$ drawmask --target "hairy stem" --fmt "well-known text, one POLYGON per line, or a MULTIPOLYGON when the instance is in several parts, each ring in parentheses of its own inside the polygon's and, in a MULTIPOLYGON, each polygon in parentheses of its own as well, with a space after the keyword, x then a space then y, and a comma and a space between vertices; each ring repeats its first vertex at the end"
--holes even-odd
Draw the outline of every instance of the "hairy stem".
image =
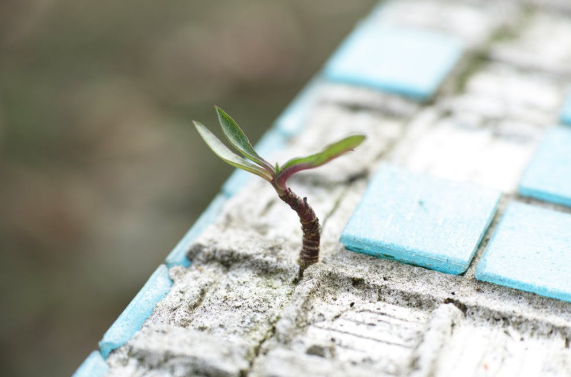
POLYGON ((319 254, 321 227, 320 228, 319 220, 313 210, 307 202, 307 197, 302 199, 288 188, 287 189, 278 191, 280 199, 286 203, 298 214, 300 221, 303 234, 302 248, 299 257, 298 262, 302 269, 304 269, 317 262, 319 258, 319 254))

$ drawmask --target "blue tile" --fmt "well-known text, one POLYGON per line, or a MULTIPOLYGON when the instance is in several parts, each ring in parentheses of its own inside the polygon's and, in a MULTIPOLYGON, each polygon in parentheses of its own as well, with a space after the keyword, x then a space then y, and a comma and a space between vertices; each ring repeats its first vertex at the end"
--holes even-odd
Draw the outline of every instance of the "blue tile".
POLYGON ((75 372, 72 377, 102 377, 106 374, 109 369, 108 365, 102 357, 99 351, 93 351, 85 360, 75 372))
POLYGON ((99 345, 102 356, 106 359, 111 351, 125 344, 142 326, 144 322, 152 313, 156 304, 167 295, 170 290, 172 283, 168 275, 168 270, 165 265, 161 265, 151 276, 143 287, 104 335, 99 345))
POLYGON ((226 199, 223 195, 218 194, 190 229, 167 257, 165 262, 169 269, 178 265, 186 267, 190 266, 190 261, 188 260, 187 255, 190 246, 194 241, 207 227, 213 223, 221 212, 226 199))
POLYGON ((234 195, 239 192, 242 188, 246 186, 249 181, 255 177, 250 173, 246 172, 240 169, 235 169, 228 179, 225 182, 222 187, 222 194, 226 197, 230 197, 234 195))
POLYGON ((563 108, 560 115, 561 122, 564 124, 571 125, 571 93, 570 91, 565 102, 563 105, 563 108))
POLYGON ((500 193, 467 183, 451 181, 408 171, 384 163, 379 169, 369 186, 359 205, 341 234, 341 242, 350 250, 420 266, 451 274, 459 274, 466 271, 481 240, 495 212, 500 197, 500 193))
POLYGON ((287 137, 292 137, 297 135, 302 131, 306 124, 311 109, 317 101, 317 94, 322 83, 322 81, 318 75, 309 82, 281 114, 276 120, 274 124, 274 128, 287 137))
POLYGON ((519 187, 519 194, 562 205, 571 206, 571 128, 563 126, 553 128, 548 131, 545 136, 522 177, 519 187))
POLYGON ((545 296, 571 302, 571 215, 516 202, 509 205, 498 226, 476 270, 476 278, 485 281, 535 293, 545 296))
POLYGON ((424 101, 430 98, 437 90, 446 77, 456 65, 463 53, 464 48, 462 42, 455 37, 437 32, 421 29, 385 26, 371 21, 365 21, 351 34, 327 64, 324 71, 325 78, 330 81, 365 86, 391 93, 406 96, 419 101, 424 101))
MULTIPOLYGON (((276 153, 275 152, 284 148, 287 144, 287 140, 286 136, 274 129, 271 129, 265 133, 256 145, 255 148, 259 155, 273 164, 276 163, 269 158, 276 153)), ((263 179, 247 172, 240 169, 236 169, 222 187, 222 192, 226 197, 230 197, 234 195, 247 185, 250 179, 263 179)))

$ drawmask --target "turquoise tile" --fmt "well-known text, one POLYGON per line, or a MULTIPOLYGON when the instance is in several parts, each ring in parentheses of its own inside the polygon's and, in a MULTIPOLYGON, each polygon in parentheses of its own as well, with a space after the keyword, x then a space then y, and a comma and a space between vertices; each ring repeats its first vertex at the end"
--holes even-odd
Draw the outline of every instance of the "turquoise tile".
POLYGON ((466 271, 483 236, 494 215, 500 197, 500 193, 467 183, 451 181, 408 171, 385 163, 380 168, 371 182, 359 205, 341 234, 341 242, 350 250, 420 266, 451 274, 460 274, 466 271))
POLYGON ((166 258, 165 262, 168 268, 171 268, 178 265, 186 267, 190 266, 190 261, 188 260, 187 255, 190 246, 199 235, 210 225, 214 222, 220 213, 226 200, 225 196, 218 194, 207 208, 200 216, 199 218, 166 258))
POLYGON ((516 202, 509 205, 498 226, 476 270, 477 279, 554 298, 571 302, 571 215, 526 204, 516 202))
POLYGON ((570 91, 564 104, 563 103, 563 108, 561 112, 560 117, 562 123, 567 125, 571 125, 571 91, 570 91))
POLYGON ((530 163, 523 175, 519 187, 519 193, 522 195, 562 205, 571 206, 571 128, 565 126, 561 126, 550 129, 546 134, 530 163))
POLYGON ((93 351, 85 360, 75 372, 72 377, 102 377, 106 374, 109 369, 108 365, 102 357, 100 351, 93 351))
POLYGON ((318 75, 310 81, 280 115, 274 123, 274 128, 287 137, 290 138, 299 134, 304 128, 311 110, 317 101, 318 92, 322 83, 322 79, 318 75))
POLYGON ((350 35, 326 65, 324 72, 325 78, 331 81, 369 87, 390 93, 406 96, 418 101, 424 101, 433 96, 446 77, 456 65, 463 53, 464 48, 462 43, 458 38, 441 33, 422 29, 386 26, 379 23, 365 21, 350 35))
MULTIPOLYGON (((244 171, 240 169, 235 169, 228 179, 225 182, 222 187, 222 194, 226 197, 230 197, 234 195, 239 192, 242 188, 246 186, 250 180, 250 179, 254 179, 254 176, 250 173, 244 171)), ((262 179, 258 177, 255 178, 262 179)))
MULTIPOLYGON (((287 137, 275 129, 271 129, 266 132, 255 146, 255 149, 261 157, 267 160, 272 164, 276 162, 271 159, 272 155, 275 155, 275 152, 284 148, 287 144, 287 137)), ((247 185, 250 179, 258 179, 263 180, 260 177, 244 171, 240 169, 236 169, 222 186, 222 192, 226 197, 230 197, 234 195, 247 185)))
POLYGON ((172 283, 168 275, 168 270, 165 265, 161 265, 151 276, 143 287, 104 335, 99 345, 102 356, 106 359, 111 351, 125 344, 142 326, 144 322, 152 313, 156 304, 167 295, 170 290, 172 283))

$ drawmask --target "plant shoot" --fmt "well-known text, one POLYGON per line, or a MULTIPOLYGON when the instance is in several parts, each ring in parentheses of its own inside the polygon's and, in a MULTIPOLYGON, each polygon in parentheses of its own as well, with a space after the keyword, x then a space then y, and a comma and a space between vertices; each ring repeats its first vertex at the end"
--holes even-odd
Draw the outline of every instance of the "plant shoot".
POLYGON ((281 166, 271 164, 259 156, 238 124, 222 109, 215 107, 217 112, 219 121, 224 134, 229 142, 242 156, 233 152, 205 127, 200 123, 195 121, 194 123, 200 135, 215 154, 228 164, 256 175, 269 182, 278 194, 279 198, 290 206, 298 214, 301 224, 303 233, 302 246, 298 261, 299 265, 304 269, 318 261, 321 230, 319 220, 305 198, 301 198, 293 192, 287 185, 288 178, 301 171, 316 168, 357 147, 364 141, 365 136, 361 135, 350 136, 327 146, 321 152, 305 157, 293 158, 281 166))

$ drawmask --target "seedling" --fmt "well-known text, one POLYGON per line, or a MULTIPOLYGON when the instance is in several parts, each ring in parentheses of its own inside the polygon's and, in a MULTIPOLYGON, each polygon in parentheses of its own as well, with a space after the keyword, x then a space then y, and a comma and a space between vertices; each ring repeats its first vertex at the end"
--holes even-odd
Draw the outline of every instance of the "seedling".
POLYGON ((197 130, 207 144, 222 160, 235 167, 259 176, 269 182, 278 194, 279 198, 290 206, 298 215, 301 223, 303 234, 302 246, 298 262, 303 270, 318 261, 321 229, 318 218, 304 196, 303 200, 286 185, 288 179, 297 172, 318 167, 351 150, 360 145, 366 137, 362 135, 350 136, 325 147, 323 151, 309 156, 291 159, 280 167, 276 162, 274 166, 259 156, 238 124, 225 112, 221 108, 216 107, 220 124, 225 136, 233 147, 246 158, 241 157, 230 150, 213 134, 199 122, 194 121, 197 130))

